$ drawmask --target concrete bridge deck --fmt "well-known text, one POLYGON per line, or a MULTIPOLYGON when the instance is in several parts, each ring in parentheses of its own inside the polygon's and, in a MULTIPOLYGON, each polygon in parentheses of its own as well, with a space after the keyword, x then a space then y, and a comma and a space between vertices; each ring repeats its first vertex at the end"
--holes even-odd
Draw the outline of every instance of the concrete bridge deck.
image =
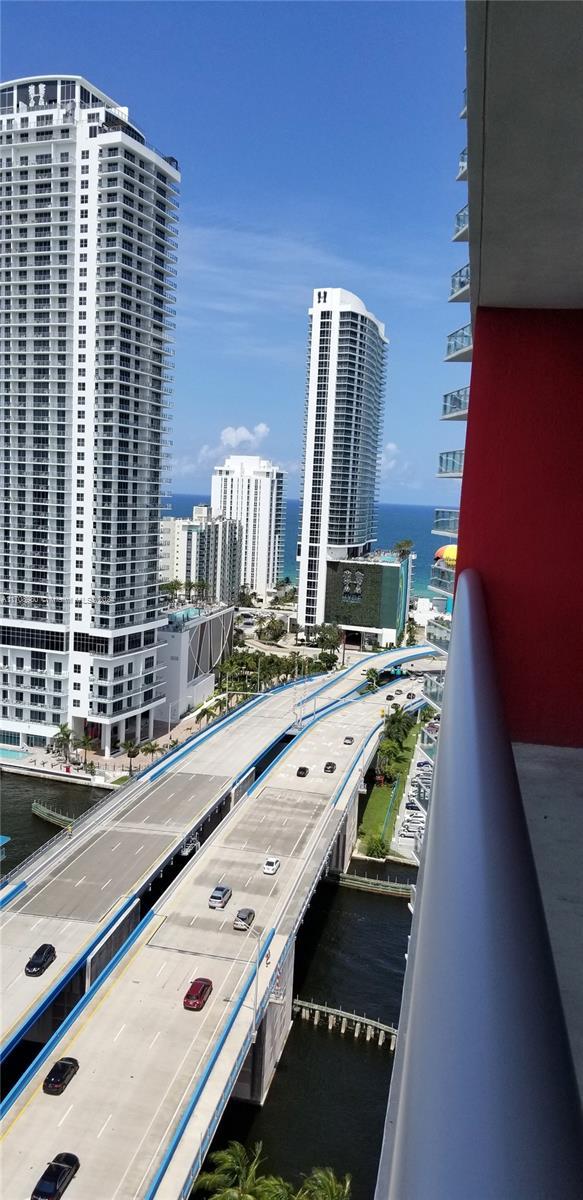
MULTIPOLYGON (((82 1166, 75 1187, 84 1195, 83 1179, 90 1181, 91 1194, 118 1199, 185 1196, 242 1067, 254 1074, 248 1059, 253 1040, 255 976, 257 960, 257 1007, 261 1015, 271 1008, 291 1020, 291 977, 286 986, 288 1006, 279 994, 287 961, 293 963, 293 941, 299 922, 357 792, 362 769, 373 756, 381 725, 382 693, 376 693, 323 715, 276 761, 248 796, 229 814, 148 917, 136 941, 101 988, 39 1067, 6 1116, 1 1153, 2 1176, 11 1200, 27 1197, 44 1163, 63 1148, 79 1155, 82 1166), (51 1061, 69 1053, 80 1059, 81 1069, 62 1098, 44 1096, 40 1085, 51 1061), (203 974, 213 980, 213 994, 202 1013, 185 1012, 181 1001, 190 980, 203 974), (233 898, 225 911, 208 909, 208 895, 219 881, 233 887, 233 898), (238 906, 255 908, 255 928, 247 934, 234 933, 231 925, 238 906), (266 876, 262 868, 267 853, 282 859, 278 875, 266 876), (327 758, 339 764, 331 776, 322 771, 327 758), (307 778, 297 778, 298 765, 309 766, 307 778), (355 738, 352 747, 342 744, 347 731, 355 738)), ((274 1062, 261 1086, 268 1088, 274 1062)))
MULTIPOLYGON (((68 979, 85 969, 88 983, 91 978, 90 958, 105 937, 112 939, 117 920, 125 913, 125 922, 117 936, 119 943, 137 923, 140 894, 178 852, 186 836, 221 806, 228 808, 232 791, 238 780, 253 779, 254 764, 292 727, 300 700, 307 721, 361 684, 366 661, 334 675, 281 688, 262 695, 215 727, 201 732, 186 749, 182 746, 121 793, 108 797, 95 812, 80 821, 70 841, 65 835, 14 876, 1 892, 0 942, 2 950, 0 974, 1 1039, 0 1060, 6 1057, 21 1037, 34 1032, 34 1025, 68 979), (41 978, 26 978, 23 967, 33 950, 45 941, 57 948, 57 959, 41 978)), ((375 666, 382 667, 400 659, 402 651, 370 656, 375 666)))

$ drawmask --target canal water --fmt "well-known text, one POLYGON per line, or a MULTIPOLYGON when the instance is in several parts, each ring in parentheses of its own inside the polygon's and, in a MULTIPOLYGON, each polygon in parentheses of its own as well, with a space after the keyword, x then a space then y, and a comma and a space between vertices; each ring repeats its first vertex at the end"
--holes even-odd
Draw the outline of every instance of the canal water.
POLYGON ((12 839, 6 847, 6 855, 0 866, 0 873, 6 874, 52 837, 61 831, 57 828, 34 815, 31 810, 33 800, 40 800, 75 819, 105 795, 106 791, 100 788, 48 779, 41 779, 8 773, 0 768, 0 833, 12 839))
MULTIPOLYGON (((261 1140, 266 1160, 265 1171, 283 1176, 296 1185, 315 1166, 331 1166, 338 1175, 351 1174, 353 1200, 369 1200, 373 1197, 389 1087, 392 1061, 387 1042, 382 1048, 296 1018, 264 1107, 259 1109, 234 1101, 229 1104, 214 1140, 213 1149, 223 1148, 232 1138, 249 1146, 261 1140)), ((405 901, 321 883, 316 893, 297 940, 294 994, 397 1025, 411 916, 405 901)))

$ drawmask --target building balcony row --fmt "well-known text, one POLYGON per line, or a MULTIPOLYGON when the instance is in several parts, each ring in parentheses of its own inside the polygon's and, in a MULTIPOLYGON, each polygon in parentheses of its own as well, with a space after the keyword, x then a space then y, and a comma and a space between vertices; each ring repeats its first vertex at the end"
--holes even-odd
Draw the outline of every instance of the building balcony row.
POLYGON ((463 474, 464 460, 465 452, 463 448, 458 450, 448 451, 444 452, 439 455, 438 476, 442 477, 457 478, 461 478, 463 474))
POLYGON ((459 530, 459 508, 440 508, 435 510, 432 529, 432 533, 440 536, 457 537, 459 530))
POLYGON ((458 420, 467 420, 469 404, 469 386, 467 386, 444 394, 442 405, 441 419, 458 420))
POLYGON ((463 181, 467 180, 468 174, 468 153, 467 148, 464 148, 460 155, 458 165, 458 171, 456 177, 456 181, 463 181))
POLYGON ((446 618, 435 617, 430 619, 427 624, 426 636, 428 641, 437 648, 447 653, 451 635, 451 621, 446 618))
POLYGON ((448 337, 446 346, 445 361, 469 362, 472 360, 473 340, 472 325, 468 324, 451 333, 448 337))
POLYGON ((454 231, 451 239, 456 242, 465 241, 469 241, 469 208, 467 203, 456 215, 454 223, 454 231))
POLYGON ((447 566, 441 563, 435 563, 432 568, 430 576, 429 585, 430 590, 437 593, 442 596, 453 597, 455 585, 455 568, 447 566))
POLYGON ((469 300, 470 296, 470 265, 466 264, 452 275, 451 280, 450 293, 448 299, 451 302, 464 302, 469 300))

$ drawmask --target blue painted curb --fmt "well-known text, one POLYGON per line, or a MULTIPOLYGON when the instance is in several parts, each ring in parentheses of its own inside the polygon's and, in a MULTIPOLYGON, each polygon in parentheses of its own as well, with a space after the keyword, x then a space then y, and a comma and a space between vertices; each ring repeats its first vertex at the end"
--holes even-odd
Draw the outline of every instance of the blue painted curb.
MULTIPOLYGON (((258 970, 257 963, 250 972, 244 984, 243 988, 224 1029, 199 1080, 174 1133, 168 1148, 165 1153, 145 1196, 145 1200, 152 1200, 156 1194, 167 1169, 191 1117, 228 1036, 241 1009, 258 970)), ((267 936, 260 959, 259 965, 261 965, 275 934, 273 927, 267 936)))
POLYGON ((0 910, 4 908, 7 905, 19 894, 27 887, 26 881, 21 881, 15 888, 0 899, 0 910))

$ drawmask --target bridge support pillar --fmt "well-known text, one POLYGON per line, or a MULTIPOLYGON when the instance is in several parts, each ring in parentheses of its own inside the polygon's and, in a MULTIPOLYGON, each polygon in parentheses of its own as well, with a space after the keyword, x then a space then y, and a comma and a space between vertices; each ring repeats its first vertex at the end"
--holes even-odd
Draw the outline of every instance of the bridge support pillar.
MULTIPOLYGON (((256 1041, 251 1047, 242 1068, 233 1092, 233 1097, 257 1105, 262 1105, 265 1100, 274 1074, 288 1037, 292 1024, 293 974, 295 950, 291 950, 277 977, 277 991, 268 1004, 257 1033, 256 1041)), ((267 977, 270 969, 275 979, 277 964, 274 960, 273 967, 269 969, 262 965, 261 969, 267 977)), ((309 1013, 302 1012, 302 1017, 309 1017, 309 1013)))
POLYGON ((357 1021, 354 1028, 354 1036, 356 1040, 360 1035, 361 1027, 361 1022, 357 1021))
POLYGON ((341 1027, 340 1031, 342 1035, 346 1032, 347 1025, 347 1021, 346 1017, 343 1017, 341 1023, 341 1027))
POLYGON ((385 1038, 385 1034, 383 1030, 382 1029, 379 1033, 378 1042, 379 1047, 380 1047, 384 1044, 385 1038))

